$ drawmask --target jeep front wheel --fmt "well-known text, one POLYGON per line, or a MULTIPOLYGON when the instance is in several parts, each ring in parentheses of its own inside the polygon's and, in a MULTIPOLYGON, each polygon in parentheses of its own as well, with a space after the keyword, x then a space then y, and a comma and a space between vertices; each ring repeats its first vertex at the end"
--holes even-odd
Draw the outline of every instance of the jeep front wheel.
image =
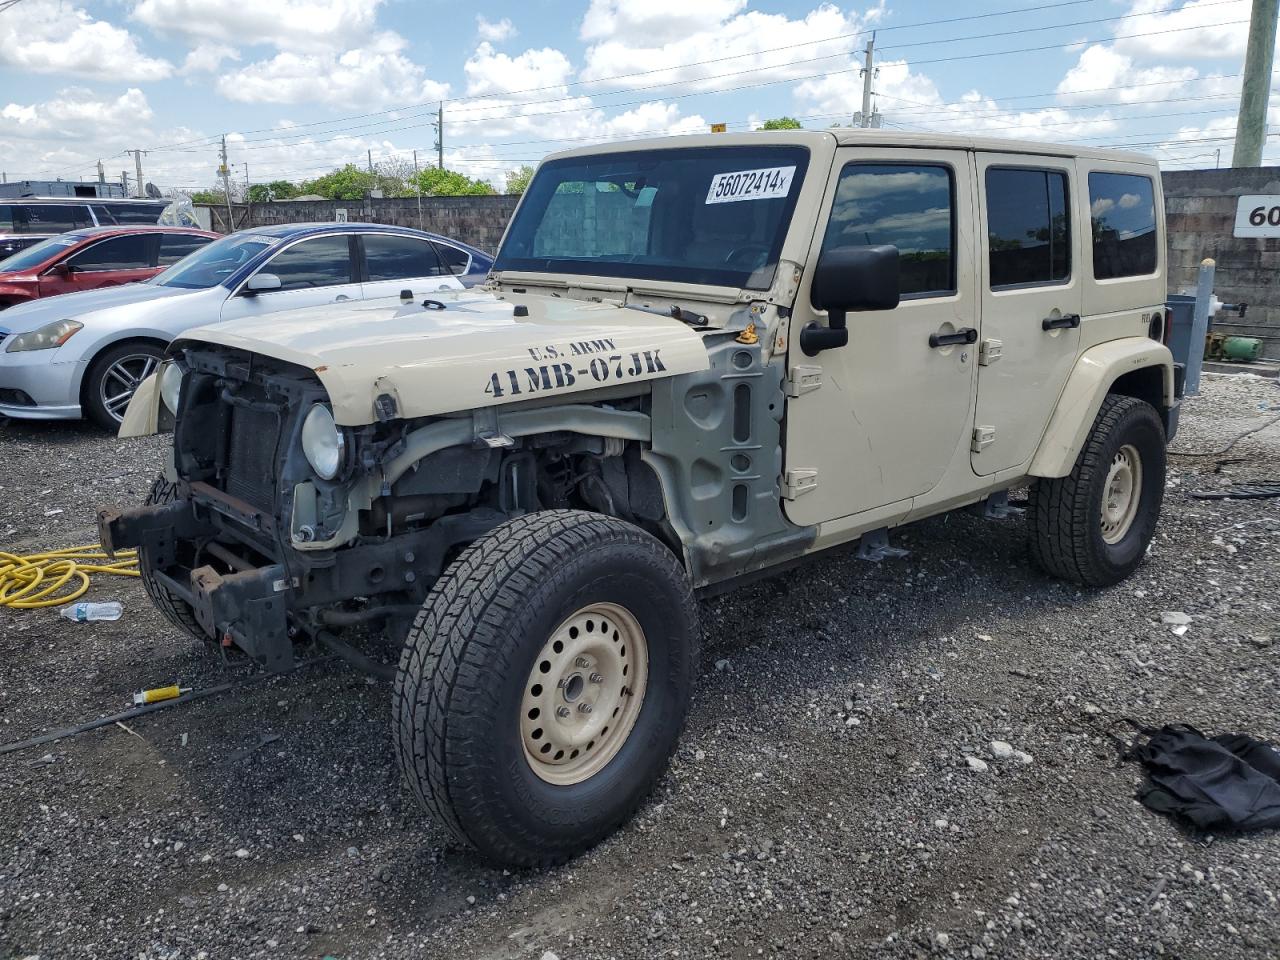
POLYGON ((1031 486, 1028 514, 1032 558, 1045 572, 1088 586, 1108 586, 1125 578, 1141 563, 1159 518, 1165 482, 1165 434, 1156 410, 1143 400, 1110 394, 1103 403, 1084 447, 1068 477, 1039 479, 1031 486))
POLYGON ((666 767, 688 711, 697 661, 697 615, 690 585, 676 558, 659 541, 630 524, 585 511, 546 511, 509 521, 468 547, 437 582, 410 630, 397 674, 394 731, 401 768, 420 803, 458 838, 495 861, 526 866, 559 863, 591 847, 630 817, 666 767))

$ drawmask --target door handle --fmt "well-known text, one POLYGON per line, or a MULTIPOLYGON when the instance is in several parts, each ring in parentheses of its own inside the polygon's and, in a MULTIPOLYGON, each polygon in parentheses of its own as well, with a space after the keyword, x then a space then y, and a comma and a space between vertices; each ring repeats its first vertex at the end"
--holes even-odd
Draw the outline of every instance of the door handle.
POLYGON ((1046 318, 1042 320, 1042 329, 1046 331, 1057 329, 1074 329, 1079 327, 1081 320, 1080 316, 1075 314, 1066 314, 1055 318, 1046 318))
POLYGON ((961 344, 974 344, 978 338, 978 331, 974 328, 960 328, 953 334, 931 334, 929 338, 929 346, 933 348, 961 344))
POLYGON ((348 295, 340 294, 335 297, 333 302, 345 302, 351 299, 348 295))

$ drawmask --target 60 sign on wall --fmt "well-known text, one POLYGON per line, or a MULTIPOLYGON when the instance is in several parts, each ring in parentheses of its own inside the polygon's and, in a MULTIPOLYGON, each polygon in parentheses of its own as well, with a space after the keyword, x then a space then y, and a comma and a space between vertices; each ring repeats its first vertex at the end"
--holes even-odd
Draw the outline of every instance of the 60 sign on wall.
POLYGON ((1233 233, 1234 237, 1280 238, 1280 196, 1272 195, 1246 195, 1238 198, 1236 217, 1233 233))

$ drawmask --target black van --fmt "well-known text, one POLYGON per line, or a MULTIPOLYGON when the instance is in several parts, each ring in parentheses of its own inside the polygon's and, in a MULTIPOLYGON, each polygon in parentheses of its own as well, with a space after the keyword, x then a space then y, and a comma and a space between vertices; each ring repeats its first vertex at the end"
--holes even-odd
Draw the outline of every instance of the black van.
POLYGON ((54 235, 85 227, 145 224, 156 224, 168 201, 82 198, 24 198, 9 200, 0 199, 0 259, 54 235))

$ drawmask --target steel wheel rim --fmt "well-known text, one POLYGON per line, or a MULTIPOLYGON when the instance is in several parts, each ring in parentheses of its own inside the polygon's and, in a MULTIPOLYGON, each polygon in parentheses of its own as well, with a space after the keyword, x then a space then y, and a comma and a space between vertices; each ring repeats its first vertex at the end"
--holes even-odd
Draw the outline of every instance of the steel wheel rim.
POLYGON ((125 410, 141 382, 154 371, 158 363, 158 358, 151 354, 140 353, 127 355, 117 360, 108 367, 101 378, 98 387, 99 398, 108 415, 117 421, 122 421, 125 410))
POLYGON ((1133 445, 1124 445, 1116 453, 1109 467, 1103 491, 1101 510, 1101 528, 1104 541, 1109 544, 1116 544, 1127 535, 1136 516, 1141 496, 1142 470, 1141 456, 1133 445))
POLYGON ((648 680, 648 650, 643 628, 630 612, 614 603, 595 603, 582 608, 561 622, 539 652, 524 686, 519 727, 525 758, 536 775, 545 782, 565 786, 583 782, 598 773, 616 756, 631 734, 643 702, 648 680))

